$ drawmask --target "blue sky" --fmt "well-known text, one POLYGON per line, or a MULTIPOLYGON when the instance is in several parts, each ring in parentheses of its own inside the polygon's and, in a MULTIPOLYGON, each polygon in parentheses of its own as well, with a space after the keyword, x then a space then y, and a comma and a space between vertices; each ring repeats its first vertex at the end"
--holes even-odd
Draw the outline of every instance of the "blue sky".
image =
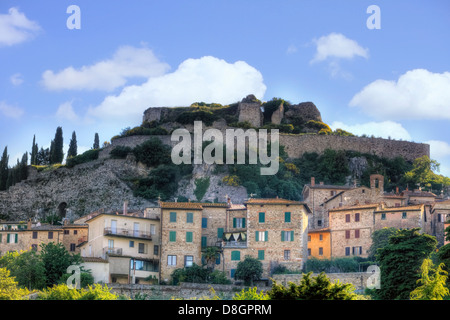
POLYGON ((107 141, 126 127, 140 125, 144 109, 149 107, 189 105, 195 101, 215 102, 225 104, 235 102, 252 93, 265 102, 278 96, 294 103, 313 101, 321 112, 323 120, 334 128, 342 128, 359 135, 366 134, 431 144, 431 157, 441 163, 441 173, 450 176, 450 35, 450 4, 447 0, 417 1, 352 0, 342 1, 266 1, 262 0, 234 1, 198 0, 184 1, 112 1, 0 0, 0 153, 7 145, 11 165, 26 151, 30 151, 34 134, 39 146, 48 147, 58 125, 63 128, 64 141, 67 146, 74 130, 77 135, 79 153, 92 147, 95 132, 99 133, 101 142, 107 141), (380 29, 369 29, 366 24, 374 12, 366 10, 372 5, 379 6, 380 29), (69 5, 79 6, 80 29, 68 29, 67 20, 72 21, 73 10, 67 13, 69 5))

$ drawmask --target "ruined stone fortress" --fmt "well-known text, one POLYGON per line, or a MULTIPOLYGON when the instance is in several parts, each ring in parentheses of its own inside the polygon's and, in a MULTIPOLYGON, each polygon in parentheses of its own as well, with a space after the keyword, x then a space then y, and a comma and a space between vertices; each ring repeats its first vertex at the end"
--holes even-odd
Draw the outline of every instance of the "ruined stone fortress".
MULTIPOLYGON (((349 150, 364 153, 377 155, 381 157, 394 158, 399 156, 408 161, 412 161, 419 157, 426 155, 430 157, 430 148, 428 144, 371 137, 365 137, 330 135, 315 134, 318 132, 309 132, 302 134, 280 134, 280 145, 284 147, 289 157, 294 158, 299 158, 305 153, 315 152, 321 154, 327 149, 338 150, 349 150)), ((270 123, 277 125, 284 123, 292 123, 295 121, 305 123, 311 120, 322 122, 321 114, 317 107, 311 102, 305 102, 294 105, 290 105, 288 109, 281 103, 275 111, 271 114, 270 123)), ((259 128, 263 126, 264 113, 261 102, 252 95, 249 95, 237 104, 236 113, 235 115, 240 123, 246 122, 255 128, 259 128)), ((165 107, 152 107, 145 110, 143 117, 143 122, 164 122, 176 108, 179 112, 185 109, 189 109, 189 107, 179 107, 175 108, 165 107)), ((222 119, 214 122, 211 127, 223 130, 229 128, 229 124, 222 119)), ((131 145, 128 140, 137 140, 134 136, 114 140, 113 144, 118 145, 131 145)), ((174 145, 170 141, 170 136, 159 136, 160 140, 169 145, 174 145)), ((166 124, 162 124, 169 130, 174 128, 174 123, 166 124)), ((191 129, 189 125, 184 127, 191 129)), ((131 146, 136 142, 132 141, 131 146)), ((181 125, 175 124, 176 127, 181 125)))

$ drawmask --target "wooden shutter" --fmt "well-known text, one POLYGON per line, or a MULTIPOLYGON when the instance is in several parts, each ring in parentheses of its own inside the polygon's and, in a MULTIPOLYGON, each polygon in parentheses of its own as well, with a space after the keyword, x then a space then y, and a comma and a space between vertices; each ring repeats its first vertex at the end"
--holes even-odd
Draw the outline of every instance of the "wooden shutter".
POLYGON ((268 241, 268 231, 265 231, 265 241, 268 241))
POLYGON ((15 243, 18 243, 18 234, 15 234, 15 243))
POLYGON ((236 223, 236 218, 233 218, 233 228, 236 228, 237 222, 236 223))
POLYGON ((259 231, 255 231, 255 241, 258 242, 259 240, 259 231))
POLYGON ((281 231, 281 241, 285 241, 285 231, 281 231))
POLYGON ((242 218, 242 228, 246 228, 246 218, 242 218))
POLYGON ((290 231, 291 233, 291 241, 294 241, 294 231, 290 231))

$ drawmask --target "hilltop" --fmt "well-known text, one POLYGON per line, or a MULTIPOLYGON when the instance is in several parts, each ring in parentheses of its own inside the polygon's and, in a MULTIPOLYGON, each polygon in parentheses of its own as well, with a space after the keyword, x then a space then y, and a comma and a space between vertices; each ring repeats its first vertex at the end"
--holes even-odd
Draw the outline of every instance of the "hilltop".
POLYGON ((293 104, 278 97, 263 103, 250 94, 239 102, 228 105, 198 102, 186 107, 153 107, 144 111, 142 124, 136 127, 123 129, 119 135, 111 138, 111 144, 95 151, 95 157, 80 155, 71 160, 72 166, 50 166, 45 169, 29 166, 27 179, 0 193, 0 215, 5 218, 20 219, 37 216, 42 217, 54 214, 74 218, 103 208, 107 210, 121 210, 125 201, 131 210, 141 210, 156 203, 158 199, 166 200, 224 202, 228 196, 236 203, 242 202, 252 193, 262 197, 280 197, 297 200, 301 197, 301 190, 313 174, 327 183, 349 184, 364 183, 369 173, 382 170, 389 181, 387 186, 401 183, 401 176, 412 168, 412 162, 417 158, 429 155, 429 146, 425 144, 371 137, 359 137, 339 129, 333 131, 323 122, 319 109, 311 102, 293 104), (225 130, 229 128, 254 129, 280 129, 280 170, 276 175, 263 177, 258 172, 259 165, 188 165, 176 166, 170 160, 170 152, 173 145, 170 134, 174 129, 183 128, 192 131, 195 120, 203 121, 205 129, 210 128, 225 130), (389 173, 393 167, 396 175, 389 173))

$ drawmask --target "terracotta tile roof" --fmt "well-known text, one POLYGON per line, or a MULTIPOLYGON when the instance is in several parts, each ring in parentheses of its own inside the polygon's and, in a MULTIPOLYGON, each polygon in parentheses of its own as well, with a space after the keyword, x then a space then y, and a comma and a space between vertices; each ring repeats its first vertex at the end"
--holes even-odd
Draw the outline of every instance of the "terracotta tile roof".
POLYGON ((97 257, 82 257, 82 260, 85 262, 93 262, 108 263, 108 261, 104 259, 97 257))
POLYGON ((383 212, 402 211, 409 211, 413 210, 415 211, 420 210, 423 208, 424 204, 420 204, 418 205, 414 205, 399 207, 390 207, 380 208, 379 210, 375 210, 375 212, 383 212))
POLYGON ((62 225, 55 225, 47 224, 43 224, 39 226, 34 226, 30 229, 32 230, 39 231, 43 231, 62 230, 62 225))
POLYGON ((353 205, 349 206, 345 206, 334 208, 329 209, 329 211, 344 211, 349 210, 366 209, 375 208, 379 206, 379 204, 375 203, 373 203, 371 204, 353 205))
POLYGON ((202 204, 201 203, 185 202, 160 202, 160 204, 161 208, 166 209, 181 209, 198 210, 202 210, 203 208, 202 204))
POLYGON ((305 203, 298 201, 290 200, 278 198, 260 198, 258 199, 252 198, 243 203, 250 204, 291 204, 295 205, 295 204, 299 205, 303 205, 305 203))
POLYGON ((308 233, 325 232, 330 232, 330 228, 328 226, 327 228, 314 229, 310 229, 309 228, 308 233))
POLYGON ((355 188, 354 186, 336 185, 317 184, 316 183, 313 187, 311 184, 306 184, 305 187, 308 187, 312 189, 338 189, 347 190, 355 188))
POLYGON ((202 203, 200 204, 204 207, 228 207, 227 203, 202 203))
POLYGON ((246 206, 242 204, 231 204, 230 207, 227 208, 227 210, 245 210, 246 208, 246 206))

